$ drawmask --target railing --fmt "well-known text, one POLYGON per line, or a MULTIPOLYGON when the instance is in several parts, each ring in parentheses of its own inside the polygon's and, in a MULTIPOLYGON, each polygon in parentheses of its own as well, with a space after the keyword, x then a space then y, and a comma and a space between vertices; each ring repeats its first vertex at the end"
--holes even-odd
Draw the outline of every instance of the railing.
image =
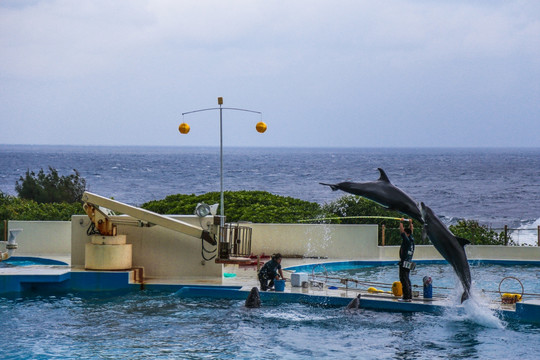
POLYGON ((504 231, 505 245, 511 244, 512 245, 521 245, 540 246, 540 225, 535 228, 523 228, 511 229, 506 226, 501 230, 504 231))
MULTIPOLYGON (((502 244, 506 246, 510 245, 519 246, 540 246, 540 226, 533 228, 510 228, 506 225, 502 228, 492 228, 491 230, 501 234, 502 244)), ((387 227, 383 224, 380 228, 380 246, 393 245, 399 245, 401 241, 398 228, 391 228, 387 227)), ((416 229, 414 234, 417 244, 422 244, 420 238, 421 230, 416 229)))
POLYGON ((249 257, 251 254, 251 247, 252 229, 251 227, 243 226, 236 224, 229 223, 224 225, 221 229, 222 236, 220 237, 219 250, 219 259, 227 259, 231 257, 249 257))
POLYGON ((0 232, 2 239, 1 237, 0 241, 7 241, 8 239, 8 220, 2 220, 0 223, 0 232))

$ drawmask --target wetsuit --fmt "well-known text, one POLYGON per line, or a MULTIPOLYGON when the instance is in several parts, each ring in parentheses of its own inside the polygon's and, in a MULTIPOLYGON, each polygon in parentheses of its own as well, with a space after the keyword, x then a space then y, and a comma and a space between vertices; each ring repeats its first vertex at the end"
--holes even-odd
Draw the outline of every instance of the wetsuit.
POLYGON ((278 274, 278 270, 281 269, 281 266, 276 260, 272 259, 263 265, 259 272, 258 276, 260 283, 262 291, 265 291, 274 286, 274 280, 278 274))
POLYGON ((412 299, 412 292, 410 279, 409 277, 410 273, 410 269, 403 266, 404 261, 411 262, 414 252, 415 247, 414 240, 412 233, 409 237, 404 231, 401 234, 402 239, 402 243, 400 249, 399 277, 402 285, 403 295, 403 299, 408 300, 412 299))

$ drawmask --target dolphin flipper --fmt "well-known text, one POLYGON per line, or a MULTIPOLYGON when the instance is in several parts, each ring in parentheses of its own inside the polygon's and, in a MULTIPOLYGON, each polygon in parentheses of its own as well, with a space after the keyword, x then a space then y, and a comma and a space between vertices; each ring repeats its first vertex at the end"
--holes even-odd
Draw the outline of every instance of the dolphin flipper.
POLYGON ((461 246, 463 246, 471 244, 471 242, 467 239, 460 237, 456 237, 456 238, 461 246))
POLYGON ((355 310, 359 309, 360 305, 361 294, 358 294, 357 297, 356 297, 347 305, 346 309, 349 310, 355 310))
POLYGON ((340 190, 339 189, 338 185, 334 184, 320 183, 322 185, 328 186, 334 191, 340 190))

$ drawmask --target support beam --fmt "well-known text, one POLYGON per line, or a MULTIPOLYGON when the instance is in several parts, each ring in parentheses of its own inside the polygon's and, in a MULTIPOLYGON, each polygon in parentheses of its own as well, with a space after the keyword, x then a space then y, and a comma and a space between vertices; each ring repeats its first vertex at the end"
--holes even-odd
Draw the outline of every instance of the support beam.
POLYGON ((143 209, 100 196, 89 192, 84 192, 82 199, 85 203, 104 207, 113 211, 129 215, 134 218, 153 224, 167 228, 171 230, 180 232, 187 235, 202 239, 213 245, 217 244, 216 240, 212 237, 208 231, 196 226, 165 216, 143 209))

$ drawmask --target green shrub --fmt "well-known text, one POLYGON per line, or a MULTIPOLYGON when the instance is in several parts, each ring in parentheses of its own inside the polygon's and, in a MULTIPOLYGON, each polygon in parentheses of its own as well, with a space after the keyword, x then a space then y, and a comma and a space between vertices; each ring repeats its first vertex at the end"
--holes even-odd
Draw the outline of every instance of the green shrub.
POLYGON ((27 170, 25 176, 21 176, 16 183, 15 189, 21 199, 33 200, 39 203, 76 203, 81 201, 82 195, 85 190, 86 184, 86 180, 80 176, 77 170, 74 169, 74 174, 67 176, 60 176, 55 168, 49 167, 49 172, 47 175, 42 168, 36 175, 33 171, 27 170))
MULTIPOLYGON (((256 223, 295 223, 300 219, 315 217, 319 215, 321 211, 319 204, 288 197, 285 197, 262 191, 226 191, 224 194, 224 202, 226 221, 231 222, 246 221, 256 223)), ((193 214, 196 206, 199 203, 213 204, 220 203, 220 192, 211 192, 201 195, 185 195, 183 194, 171 195, 162 200, 156 200, 145 203, 140 207, 162 214, 193 214)))
POLYGON ((85 214, 81 203, 75 203, 71 204, 65 203, 37 203, 36 201, 23 199, 8 195, 6 195, 0 192, 0 220, 24 220, 47 221, 69 221, 74 214, 85 214))

